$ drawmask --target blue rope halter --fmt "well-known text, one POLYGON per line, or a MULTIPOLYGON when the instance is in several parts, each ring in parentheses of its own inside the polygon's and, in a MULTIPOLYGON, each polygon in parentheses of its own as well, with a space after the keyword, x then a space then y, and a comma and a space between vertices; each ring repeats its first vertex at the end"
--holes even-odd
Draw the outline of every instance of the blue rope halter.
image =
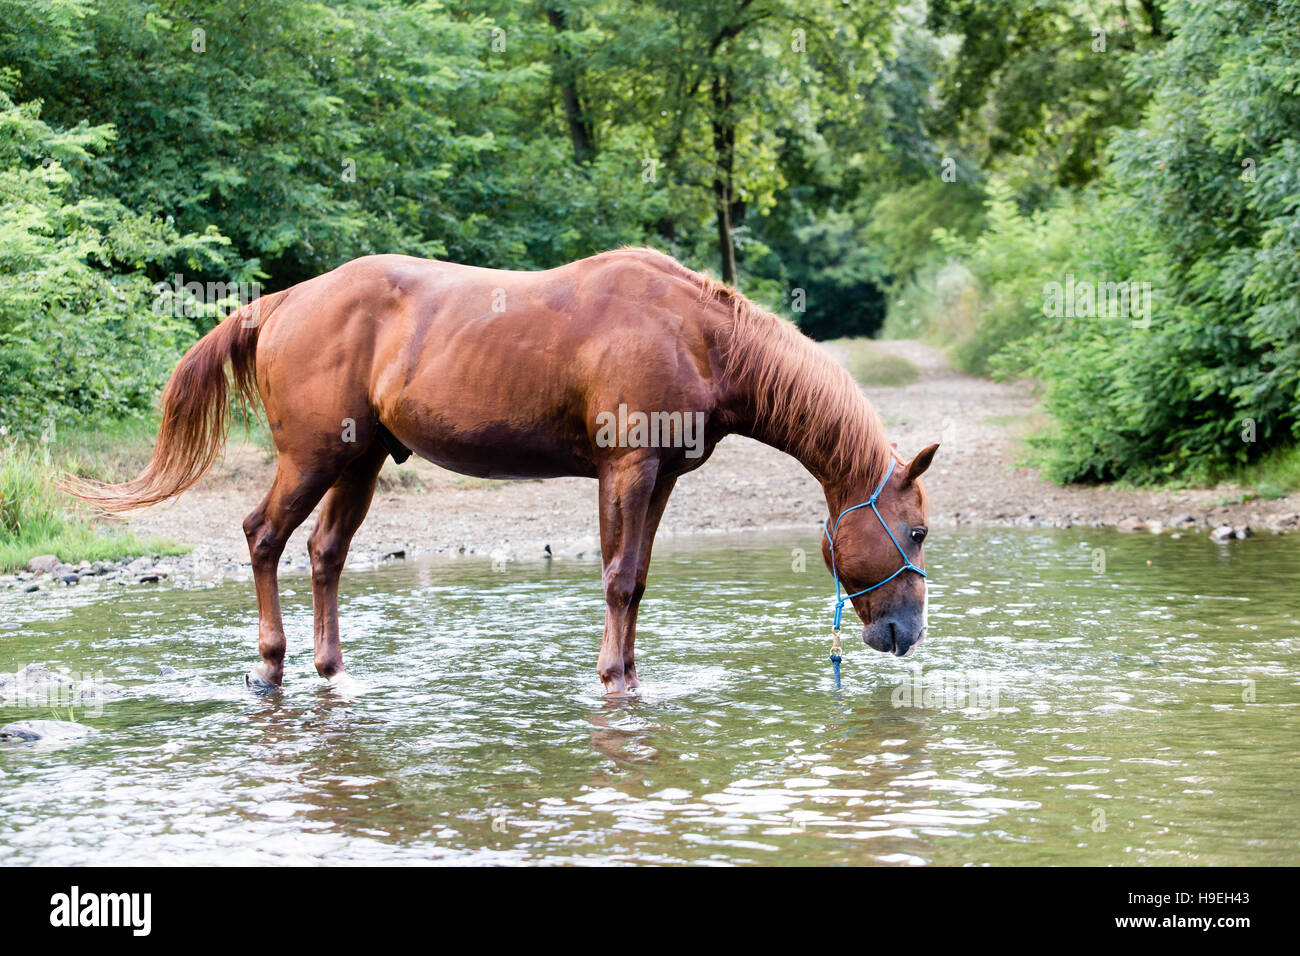
MULTIPOLYGON (((832 574, 835 580, 836 596, 833 625, 835 632, 840 631, 843 608, 851 599, 879 588, 904 572, 910 570, 926 577, 925 571, 915 566, 909 559, 876 506, 876 501, 890 478, 896 463, 892 459, 885 476, 867 501, 844 510, 836 519, 833 529, 824 521, 823 526, 830 545, 831 565, 832 574), (836 569, 834 549, 834 536, 843 517, 851 512, 866 507, 870 507, 902 557, 903 565, 888 577, 873 585, 851 594, 841 594, 840 580, 836 569)), ((831 658, 838 676, 838 662, 833 659, 835 655, 831 658)))

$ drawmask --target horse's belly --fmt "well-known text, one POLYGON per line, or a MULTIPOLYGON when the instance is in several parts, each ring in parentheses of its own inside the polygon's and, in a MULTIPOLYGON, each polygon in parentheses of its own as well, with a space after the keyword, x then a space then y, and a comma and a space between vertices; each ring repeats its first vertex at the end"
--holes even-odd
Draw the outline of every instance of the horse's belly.
POLYGON ((388 426, 405 445, 421 457, 451 471, 480 478, 512 480, 573 476, 596 477, 596 467, 588 449, 584 449, 585 439, 561 429, 518 426, 507 422, 489 422, 468 427, 433 425, 413 428, 403 423, 388 426))

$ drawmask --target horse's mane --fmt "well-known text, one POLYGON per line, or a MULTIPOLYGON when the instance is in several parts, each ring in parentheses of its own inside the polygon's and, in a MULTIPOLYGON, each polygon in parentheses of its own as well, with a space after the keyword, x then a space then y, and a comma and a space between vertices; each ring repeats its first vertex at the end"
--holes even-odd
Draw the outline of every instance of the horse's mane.
POLYGON ((883 479, 891 457, 898 458, 886 440, 882 421, 850 375, 834 358, 786 320, 764 310, 725 283, 685 267, 669 256, 652 249, 628 249, 619 251, 638 253, 655 265, 695 284, 703 301, 719 303, 730 311, 729 341, 724 351, 725 374, 731 381, 744 384, 753 397, 755 414, 768 436, 801 461, 820 463, 830 474, 862 476, 872 488, 883 479))

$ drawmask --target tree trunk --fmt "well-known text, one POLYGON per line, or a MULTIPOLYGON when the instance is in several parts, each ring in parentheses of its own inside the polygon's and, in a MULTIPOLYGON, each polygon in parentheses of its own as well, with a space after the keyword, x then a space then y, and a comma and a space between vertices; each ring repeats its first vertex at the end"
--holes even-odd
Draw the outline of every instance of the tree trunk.
POLYGON ((561 95, 572 141, 575 161, 579 164, 584 164, 594 159, 596 152, 592 130, 583 110, 577 84, 578 71, 569 52, 558 35, 567 31, 567 19, 564 11, 549 6, 545 12, 550 23, 557 35, 555 47, 555 74, 560 87, 561 95))
POLYGON ((734 163, 735 129, 732 107, 732 92, 727 77, 714 72, 712 84, 713 115, 711 121, 715 154, 715 171, 713 185, 721 263, 721 279, 734 287, 737 282, 732 216, 734 197, 734 163))
POLYGON ((1162 11, 1157 0, 1140 0, 1141 5, 1146 15, 1150 25, 1151 36, 1155 38, 1159 38, 1163 36, 1162 27, 1162 11))
POLYGON ((733 288, 736 284, 736 271, 734 245, 730 215, 730 205, 721 189, 721 184, 715 180, 714 187, 717 198, 716 216, 719 246, 720 246, 722 280, 733 288))

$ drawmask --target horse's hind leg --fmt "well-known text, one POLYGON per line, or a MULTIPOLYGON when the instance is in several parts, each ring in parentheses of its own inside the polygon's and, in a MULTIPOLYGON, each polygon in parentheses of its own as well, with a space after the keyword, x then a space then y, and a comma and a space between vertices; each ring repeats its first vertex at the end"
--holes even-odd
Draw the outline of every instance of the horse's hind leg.
POLYGON ((263 662, 246 676, 247 684, 263 691, 282 683, 285 640, 278 589, 278 564, 289 537, 309 514, 338 475, 337 468, 302 470, 282 453, 273 486, 259 507, 244 520, 243 527, 248 541, 259 611, 259 652, 263 662))
POLYGON ((371 502, 377 479, 388 452, 377 442, 369 451, 348 466, 326 495, 319 517, 310 537, 308 547, 312 565, 314 617, 314 663, 320 676, 329 679, 344 673, 344 667, 339 644, 338 601, 339 580, 352 538, 364 519, 371 502))

